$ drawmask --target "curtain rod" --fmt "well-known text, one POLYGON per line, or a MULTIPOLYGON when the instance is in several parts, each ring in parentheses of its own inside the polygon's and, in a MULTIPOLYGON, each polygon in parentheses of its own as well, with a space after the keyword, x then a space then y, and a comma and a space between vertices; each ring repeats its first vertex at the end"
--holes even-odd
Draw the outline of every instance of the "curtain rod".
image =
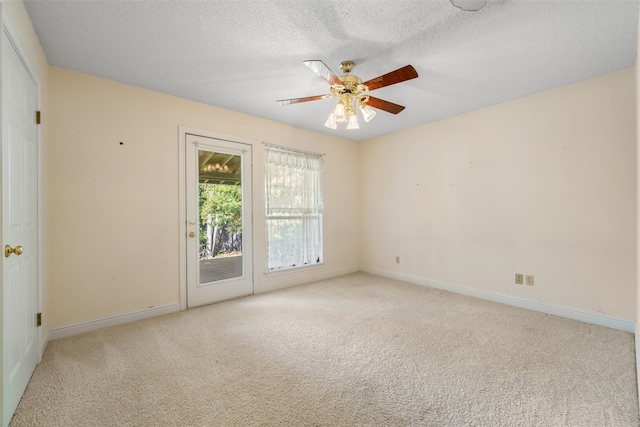
POLYGON ((325 156, 325 153, 320 153, 312 151, 295 148, 279 145, 266 142, 262 141, 263 145, 267 146, 271 146, 277 148, 290 151, 304 153, 318 155, 325 156))

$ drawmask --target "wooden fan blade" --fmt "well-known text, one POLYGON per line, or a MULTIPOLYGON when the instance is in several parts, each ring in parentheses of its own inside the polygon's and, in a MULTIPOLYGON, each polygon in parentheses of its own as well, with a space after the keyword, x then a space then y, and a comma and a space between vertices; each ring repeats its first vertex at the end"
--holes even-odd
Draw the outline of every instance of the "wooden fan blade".
POLYGON ((369 96, 369 100, 366 104, 372 107, 386 111, 393 114, 397 114, 406 108, 400 105, 396 104, 377 98, 369 96))
POLYGON ((323 61, 319 60, 306 60, 302 62, 313 71, 325 80, 332 85, 343 85, 342 81, 331 71, 323 61))
POLYGON ((332 95, 326 95, 312 96, 308 97, 296 98, 291 99, 277 100, 276 102, 281 105, 287 105, 299 103, 304 102, 313 101, 317 100, 330 98, 332 95))
POLYGON ((401 68, 381 76, 375 78, 362 83, 368 87, 370 91, 419 77, 417 73, 413 66, 409 65, 401 68))

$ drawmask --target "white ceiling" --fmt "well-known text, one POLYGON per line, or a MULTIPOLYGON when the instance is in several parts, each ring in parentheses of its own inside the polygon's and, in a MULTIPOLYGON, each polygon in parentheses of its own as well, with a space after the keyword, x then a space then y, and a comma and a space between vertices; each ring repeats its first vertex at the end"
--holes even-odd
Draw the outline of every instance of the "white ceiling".
POLYGON ((491 0, 478 12, 465 12, 447 0, 252 1, 24 1, 50 64, 296 126, 359 141, 383 135, 621 69, 634 66, 640 0, 550 1, 491 0), (410 64, 418 71, 419 78, 374 91, 375 96, 407 107, 396 116, 382 111, 369 123, 361 121, 359 130, 332 130, 322 126, 336 99, 281 106, 274 102, 279 99, 328 94, 328 84, 302 64, 305 59, 321 59, 340 76, 339 62, 350 59, 357 63, 352 73, 366 80, 410 64))

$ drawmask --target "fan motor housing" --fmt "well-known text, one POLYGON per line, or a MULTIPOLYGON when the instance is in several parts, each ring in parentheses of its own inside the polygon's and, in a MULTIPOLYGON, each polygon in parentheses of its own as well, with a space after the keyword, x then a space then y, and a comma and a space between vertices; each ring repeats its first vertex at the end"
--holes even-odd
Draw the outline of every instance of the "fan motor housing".
POLYGON ((367 86, 361 85, 362 81, 359 77, 350 75, 344 75, 338 77, 343 84, 344 85, 333 85, 331 88, 332 93, 337 96, 348 93, 352 94, 357 95, 368 90, 367 86))
POLYGON ((337 77, 345 84, 345 87, 348 83, 355 84, 356 86, 361 83, 362 83, 362 81, 359 77, 348 74, 337 77))

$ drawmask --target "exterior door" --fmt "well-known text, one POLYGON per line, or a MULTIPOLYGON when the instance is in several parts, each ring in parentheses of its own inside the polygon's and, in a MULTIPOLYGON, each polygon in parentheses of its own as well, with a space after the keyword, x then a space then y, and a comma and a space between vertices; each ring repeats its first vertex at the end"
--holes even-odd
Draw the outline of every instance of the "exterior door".
POLYGON ((33 372, 38 361, 38 330, 37 326, 38 292, 38 135, 36 120, 38 86, 18 55, 7 34, 3 30, 2 39, 2 205, 4 251, 2 269, 3 276, 2 289, 2 362, 3 427, 8 424, 33 372))
POLYGON ((189 308, 253 294, 251 195, 251 145, 218 139, 192 135, 187 135, 185 156, 186 190, 187 205, 186 209, 187 225, 186 229, 187 265, 187 307, 189 308))

